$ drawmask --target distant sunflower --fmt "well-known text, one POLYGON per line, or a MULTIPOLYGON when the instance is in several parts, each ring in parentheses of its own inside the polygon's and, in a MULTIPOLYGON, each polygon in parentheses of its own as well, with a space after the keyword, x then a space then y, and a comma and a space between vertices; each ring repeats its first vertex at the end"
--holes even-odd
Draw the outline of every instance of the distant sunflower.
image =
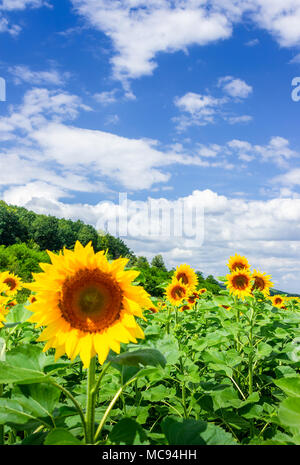
POLYGON ((253 281, 252 287, 252 291, 254 290, 258 290, 266 296, 268 296, 270 288, 273 287, 273 283, 271 281, 271 276, 264 273, 258 272, 260 271, 253 270, 251 277, 253 281))
POLYGON ((194 305, 186 304, 179 308, 179 311, 182 312, 189 310, 190 310, 194 307, 192 306, 194 305))
POLYGON ((200 295, 201 293, 201 295, 207 292, 207 289, 205 288, 203 288, 198 291, 200 295))
POLYGON ((159 310, 158 309, 155 305, 153 305, 147 309, 152 313, 158 313, 159 310))
POLYGON ((109 263, 103 251, 95 253, 90 243, 84 247, 77 241, 73 251, 65 249, 58 255, 48 251, 52 264, 41 263, 40 266, 44 272, 33 274, 35 282, 26 284, 26 288, 36 292, 36 301, 27 308, 34 313, 29 320, 40 326, 46 326, 38 339, 40 341, 47 341, 44 351, 52 347, 56 349, 55 360, 66 353, 72 360, 79 354, 85 368, 89 367, 90 361, 97 353, 99 362, 103 364, 111 348, 115 353, 120 353, 120 343, 137 342, 136 338, 144 338, 143 332, 136 322, 134 316, 143 318, 142 307, 149 308, 152 304, 146 291, 140 286, 135 286, 130 283, 139 275, 137 271, 123 271, 128 259, 120 258, 109 263))
POLYGON ((171 304, 175 306, 179 306, 182 302, 188 298, 189 294, 189 288, 184 284, 183 284, 181 280, 179 282, 177 279, 173 278, 172 282, 167 286, 166 290, 166 294, 167 298, 171 304))
POLYGON ((166 303, 162 301, 159 301, 157 304, 158 311, 161 310, 165 309, 166 307, 166 303))
POLYGON ((28 300, 32 305, 37 300, 35 295, 30 295, 28 299, 28 300))
POLYGON ((179 266, 178 266, 174 274, 174 278, 179 281, 180 281, 190 289, 190 290, 194 290, 198 282, 198 278, 196 274, 192 268, 189 265, 183 264, 179 266))
POLYGON ((280 295, 275 295, 271 297, 272 305, 275 307, 281 308, 284 303, 285 299, 280 295))
POLYGON ((5 284, 0 282, 0 328, 4 326, 3 324, 5 321, 5 316, 7 315, 8 311, 7 305, 8 299, 7 295, 6 295, 9 290, 8 286, 5 284))
POLYGON ((191 295, 187 298, 187 300, 190 305, 194 305, 196 301, 196 298, 193 294, 191 295))
POLYGON ((236 254, 234 255, 236 256, 231 256, 227 265, 229 268, 231 272, 244 269, 249 270, 250 268, 250 266, 246 257, 236 254))
POLYGON ((16 304, 17 306, 17 302, 14 298, 14 300, 9 301, 6 303, 6 307, 9 308, 11 308, 15 306, 16 304))
POLYGON ((232 294, 240 298, 243 298, 251 295, 251 276, 249 271, 245 269, 241 269, 233 272, 225 277, 227 278, 226 284, 231 294, 232 294))
POLYGON ((9 290, 7 291, 8 295, 10 295, 15 294, 18 290, 22 289, 22 282, 20 278, 13 273, 8 272, 10 271, 5 271, 0 274, 0 281, 8 286, 9 290))

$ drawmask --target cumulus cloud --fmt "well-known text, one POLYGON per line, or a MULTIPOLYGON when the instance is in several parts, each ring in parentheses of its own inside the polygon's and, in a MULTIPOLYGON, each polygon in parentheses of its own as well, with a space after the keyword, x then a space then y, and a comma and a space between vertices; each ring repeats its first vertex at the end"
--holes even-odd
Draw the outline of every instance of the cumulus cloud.
POLYGON ((174 102, 175 106, 180 110, 182 114, 172 119, 176 124, 177 130, 180 132, 184 131, 191 126, 202 126, 215 123, 218 117, 232 125, 234 124, 249 123, 253 118, 249 115, 228 115, 223 108, 227 104, 239 102, 249 96, 252 91, 252 87, 242 80, 231 76, 227 76, 219 79, 217 84, 226 95, 218 98, 208 94, 200 94, 193 92, 189 92, 180 97, 175 97, 174 102))
MULTIPOLYGON (((2 140, 7 142, 7 147, 2 149, 3 161, 9 159, 24 166, 23 172, 15 174, 15 179, 23 179, 24 174, 29 172, 28 159, 31 163, 33 180, 39 174, 45 180, 45 174, 41 167, 47 164, 51 167, 51 172, 61 172, 65 168, 84 177, 88 187, 88 180, 93 176, 93 186, 99 186, 103 192, 103 182, 120 183, 130 190, 147 189, 158 183, 166 183, 172 175, 165 168, 174 164, 193 165, 201 166, 201 159, 196 156, 192 156, 172 150, 167 151, 160 148, 158 141, 147 139, 131 139, 107 132, 98 130, 90 130, 66 124, 70 120, 75 119, 82 110, 87 111, 91 110, 88 106, 84 105, 79 97, 65 92, 36 88, 26 93, 22 104, 11 108, 8 116, 0 118, 0 136, 2 140)), ((78 184, 74 181, 72 189, 77 190, 77 186, 82 186, 82 182, 78 184)), ((110 123, 116 122, 116 116, 110 123)), ((18 172, 18 168, 10 172, 18 172)))
POLYGON ((111 59, 114 77, 124 82, 130 79, 152 74, 157 65, 155 58, 159 52, 173 52, 186 49, 193 45, 203 46, 212 42, 229 38, 232 34, 233 27, 245 21, 251 21, 257 27, 267 30, 282 47, 298 46, 300 42, 300 0, 236 0, 232 1, 226 0, 122 0, 117 2, 113 0, 72 0, 75 11, 86 19, 91 26, 103 32, 111 39, 114 50, 114 54, 111 59))
POLYGON ((240 79, 232 77, 233 76, 226 76, 221 78, 220 78, 218 83, 219 87, 222 87, 225 93, 232 97, 237 98, 246 98, 251 94, 253 90, 252 86, 249 85, 244 81, 240 79))
POLYGON ((135 78, 151 74, 157 65, 154 59, 158 52, 173 52, 184 49, 192 44, 203 45, 222 39, 230 37, 231 33, 231 25, 225 15, 213 11, 209 12, 199 6, 201 2, 197 1, 179 2, 151 0, 138 1, 122 0, 118 2, 107 0, 72 0, 75 10, 87 19, 92 26, 104 32, 112 41, 116 53, 111 60, 113 67, 114 78, 124 80, 131 78, 135 78))

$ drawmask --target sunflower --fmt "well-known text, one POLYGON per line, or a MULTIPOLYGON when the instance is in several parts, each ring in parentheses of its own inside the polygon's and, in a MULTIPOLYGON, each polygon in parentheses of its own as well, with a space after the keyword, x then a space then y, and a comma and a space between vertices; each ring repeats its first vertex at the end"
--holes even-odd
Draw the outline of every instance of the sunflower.
POLYGON ((196 296, 195 298, 194 294, 190 295, 187 299, 187 300, 190 305, 194 305, 196 301, 196 296))
POLYGON ((0 281, 5 284, 7 284, 8 288, 7 294, 10 295, 15 294, 18 290, 22 289, 22 282, 20 278, 13 273, 8 272, 10 271, 5 271, 0 274, 0 281))
POLYGON ((179 281, 180 281, 185 285, 191 290, 194 290, 198 282, 198 278, 196 274, 192 268, 188 265, 185 264, 178 266, 174 274, 174 278, 179 281))
POLYGON ((40 263, 43 273, 33 273, 34 282, 26 284, 26 288, 36 292, 36 301, 27 308, 34 313, 28 321, 37 323, 37 327, 46 326, 37 340, 42 341, 47 341, 44 351, 52 347, 56 349, 55 360, 65 353, 72 360, 79 354, 85 368, 89 367, 91 359, 97 354, 99 362, 103 364, 111 348, 115 353, 120 353, 120 343, 137 342, 136 338, 144 338, 143 332, 136 322, 134 316, 143 318, 142 307, 149 308, 152 304, 146 291, 140 286, 135 286, 130 283, 139 275, 137 271, 123 271, 128 259, 120 258, 109 263, 103 251, 95 253, 90 242, 85 248, 77 240, 74 251, 65 249, 57 255, 48 251, 52 264, 40 263))
POLYGON ((180 310, 178 311, 183 312, 189 310, 191 310, 193 307, 193 305, 186 304, 184 305, 178 309, 180 310))
POLYGON ((244 269, 249 270, 250 268, 250 266, 246 257, 239 255, 235 254, 235 256, 231 256, 227 265, 229 268, 231 272, 244 269))
POLYGON ((200 289, 198 292, 200 293, 198 294, 203 294, 207 292, 207 289, 205 288, 200 289))
POLYGON ((231 294, 232 294, 240 298, 243 298, 247 296, 251 296, 251 276, 249 271, 245 269, 241 269, 233 272, 225 277, 227 278, 226 284, 231 294))
POLYGON ((273 306, 279 308, 281 308, 284 303, 285 299, 280 295, 275 295, 271 297, 271 301, 273 306))
POLYGON ((166 303, 162 301, 160 301, 157 303, 157 307, 158 311, 161 310, 165 309, 166 307, 166 303))
POLYGON ((147 309, 152 313, 158 313, 159 310, 158 309, 156 306, 153 305, 147 309))
POLYGON ((185 284, 183 284, 181 280, 179 282, 177 279, 173 278, 172 282, 167 286, 166 290, 166 294, 167 298, 171 304, 175 306, 179 306, 182 302, 188 298, 190 290, 185 284))
POLYGON ((253 270, 253 272, 251 276, 252 280, 253 280, 252 291, 257 290, 258 290, 265 295, 263 296, 268 296, 269 294, 269 290, 272 286, 273 288, 273 283, 271 281, 271 276, 264 273, 258 272, 260 271, 253 270))
POLYGON ((7 293, 9 291, 9 287, 5 284, 0 282, 0 328, 4 326, 3 323, 4 321, 5 323, 5 317, 8 312, 7 304, 8 300, 7 293))

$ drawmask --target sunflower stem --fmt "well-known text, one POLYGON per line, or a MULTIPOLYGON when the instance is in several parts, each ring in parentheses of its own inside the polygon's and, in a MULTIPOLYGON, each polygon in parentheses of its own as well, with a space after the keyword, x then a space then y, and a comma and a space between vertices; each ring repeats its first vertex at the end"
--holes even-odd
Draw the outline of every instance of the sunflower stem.
POLYGON ((108 406, 100 422, 94 437, 94 443, 96 442, 102 431, 104 425, 111 411, 125 388, 126 387, 130 384, 136 381, 138 377, 133 377, 118 389, 118 390, 108 406))
POLYGON ((170 332, 170 321, 171 311, 171 307, 172 306, 168 305, 168 313, 167 320, 166 331, 168 335, 170 332))
POLYGON ((96 358, 95 356, 91 359, 87 374, 87 391, 86 414, 86 444, 94 444, 94 432, 95 410, 95 385, 96 363, 96 358))
MULTIPOLYGON (((4 425, 0 425, 0 445, 4 445, 4 425)), ((0 397, 2 396, 3 392, 3 386, 4 385, 0 384, 0 397)))

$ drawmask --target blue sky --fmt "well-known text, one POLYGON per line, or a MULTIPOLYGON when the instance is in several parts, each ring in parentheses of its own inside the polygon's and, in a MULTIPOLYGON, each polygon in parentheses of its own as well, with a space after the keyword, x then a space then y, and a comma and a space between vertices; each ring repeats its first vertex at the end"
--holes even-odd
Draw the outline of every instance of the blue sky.
POLYGON ((6 201, 43 213, 83 220, 96 226, 120 215, 119 193, 128 193, 129 221, 146 221, 148 199, 160 199, 173 210, 181 200, 191 207, 204 208, 204 241, 189 237, 157 237, 130 235, 123 238, 136 253, 150 258, 161 252, 169 267, 185 262, 207 274, 224 275, 228 257, 236 252, 247 256, 254 268, 271 274, 277 288, 299 292, 300 268, 300 198, 299 129, 300 103, 292 100, 292 79, 300 74, 300 0, 222 0, 0 0, 0 35, 1 39, 0 74, 7 82, 6 102, 0 102, 0 197, 6 201), (146 209, 136 217, 135 209, 146 209))

